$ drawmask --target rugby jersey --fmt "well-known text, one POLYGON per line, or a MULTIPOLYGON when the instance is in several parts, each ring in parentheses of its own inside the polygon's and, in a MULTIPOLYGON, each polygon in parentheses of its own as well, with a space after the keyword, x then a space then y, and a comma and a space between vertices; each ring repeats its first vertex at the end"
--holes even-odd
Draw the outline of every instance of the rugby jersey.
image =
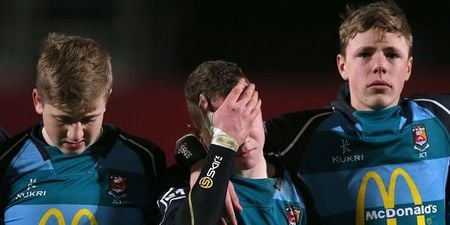
POLYGON ((2 180, 2 205, 4 209, 4 225, 27 225, 34 224, 38 225, 91 224, 119 225, 126 224, 154 224, 158 214, 156 210, 156 198, 160 189, 159 184, 163 183, 160 176, 164 173, 165 163, 163 152, 151 142, 124 134, 112 126, 103 126, 103 133, 99 140, 79 155, 65 155, 56 147, 47 145, 40 136, 42 125, 38 125, 16 138, 12 138, 14 143, 8 144, 9 148, 2 146, 2 161, 9 157, 9 163, 2 180))
POLYGON ((286 171, 284 178, 275 178, 251 179, 238 176, 232 176, 231 180, 233 184, 243 210, 237 213, 237 217, 240 225, 246 225, 258 224, 271 225, 302 225, 306 224, 305 207, 301 195, 291 180, 287 172, 286 171))
POLYGON ((433 224, 445 224, 445 189, 447 178, 450 151, 448 134, 445 128, 432 112, 412 101, 407 101, 401 105, 379 111, 361 112, 355 111, 352 115, 356 123, 347 119, 341 112, 337 112, 325 120, 317 129, 298 168, 306 183, 310 188, 320 214, 325 224, 355 224, 359 225, 368 224, 424 224, 428 221, 433 221, 433 224))
POLYGON ((409 99, 403 99, 397 106, 377 111, 363 112, 354 110, 348 103, 350 98, 341 96, 328 108, 295 112, 282 115, 266 122, 266 136, 265 153, 269 161, 294 169, 304 180, 309 189, 322 223, 326 225, 351 224, 395 224, 399 225, 424 224, 445 224, 448 209, 446 200, 450 149, 449 129, 450 125, 449 97, 443 95, 437 96, 419 96, 409 99))

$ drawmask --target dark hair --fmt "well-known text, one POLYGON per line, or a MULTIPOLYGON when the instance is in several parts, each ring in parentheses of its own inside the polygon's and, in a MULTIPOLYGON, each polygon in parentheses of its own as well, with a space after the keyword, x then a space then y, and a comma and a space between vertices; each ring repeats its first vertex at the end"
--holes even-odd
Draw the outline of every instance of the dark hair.
POLYGON ((208 99, 213 100, 219 96, 226 96, 236 84, 240 78, 246 78, 241 68, 237 64, 230 62, 219 60, 214 61, 207 61, 202 63, 191 73, 187 79, 184 90, 186 99, 190 102, 194 104, 198 104, 199 100, 199 95, 204 94, 208 99))

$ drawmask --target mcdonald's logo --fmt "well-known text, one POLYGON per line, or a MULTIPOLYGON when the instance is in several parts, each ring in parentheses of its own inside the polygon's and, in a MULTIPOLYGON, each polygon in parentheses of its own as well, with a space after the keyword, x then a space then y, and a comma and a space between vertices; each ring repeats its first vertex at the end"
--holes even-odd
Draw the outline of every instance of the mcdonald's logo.
MULTIPOLYGON (((52 216, 56 218, 56 220, 58 223, 58 225, 66 225, 63 213, 58 209, 54 208, 51 208, 44 214, 40 221, 38 225, 46 225, 48 220, 52 217, 52 216)), ((84 215, 89 220, 90 224, 91 225, 98 225, 94 215, 93 216, 92 212, 87 209, 83 208, 85 209, 80 209, 74 216, 70 224, 73 225, 78 225, 80 220, 84 215)))
POLYGON ((366 220, 377 219, 386 219, 387 225, 397 225, 397 217, 410 216, 416 216, 417 225, 425 225, 425 215, 431 213, 437 213, 437 206, 433 204, 423 205, 422 198, 416 185, 408 173, 399 167, 392 172, 390 179, 388 188, 387 189, 378 173, 371 171, 366 173, 359 188, 356 205, 356 225, 364 225, 366 220), (399 176, 403 177, 410 191, 414 203, 414 207, 399 208, 395 209, 395 192, 397 181, 399 176), (384 205, 384 210, 365 211, 365 205, 366 189, 370 180, 374 181, 378 188, 381 196, 380 196, 384 205))

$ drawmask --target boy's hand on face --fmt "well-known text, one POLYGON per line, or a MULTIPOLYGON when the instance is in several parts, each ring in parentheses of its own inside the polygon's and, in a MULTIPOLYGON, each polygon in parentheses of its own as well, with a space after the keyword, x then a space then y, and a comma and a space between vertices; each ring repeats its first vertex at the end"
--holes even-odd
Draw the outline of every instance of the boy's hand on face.
POLYGON ((222 104, 213 115, 212 120, 212 125, 220 129, 227 134, 234 138, 238 145, 242 144, 248 136, 254 120, 261 112, 261 102, 258 93, 255 89, 255 85, 251 83, 249 85, 244 79, 240 79, 236 85, 227 96, 222 104))

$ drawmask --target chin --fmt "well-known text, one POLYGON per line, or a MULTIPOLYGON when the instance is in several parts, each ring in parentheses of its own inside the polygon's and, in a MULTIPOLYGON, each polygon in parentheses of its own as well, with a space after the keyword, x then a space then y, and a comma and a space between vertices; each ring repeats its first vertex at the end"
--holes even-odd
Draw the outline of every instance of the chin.
POLYGON ((257 165, 251 160, 236 160, 235 163, 235 167, 238 168, 238 169, 243 171, 244 170, 248 170, 253 168, 257 165))
POLYGON ((383 95, 377 95, 379 96, 374 96, 371 100, 369 105, 368 105, 371 109, 375 110, 379 110, 392 106, 394 106, 390 100, 391 99, 387 96, 383 95))

